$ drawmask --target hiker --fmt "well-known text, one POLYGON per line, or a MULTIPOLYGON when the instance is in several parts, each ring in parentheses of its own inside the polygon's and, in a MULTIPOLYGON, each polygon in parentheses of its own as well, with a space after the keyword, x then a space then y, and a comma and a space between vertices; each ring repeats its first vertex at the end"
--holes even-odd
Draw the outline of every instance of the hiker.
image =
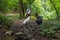
POLYGON ((40 16, 36 13, 35 12, 36 20, 37 18, 36 23, 39 25, 41 25, 43 20, 42 20, 41 16, 40 16))
POLYGON ((23 24, 25 24, 30 21, 30 19, 31 7, 27 9, 26 19, 23 21, 23 24))
POLYGON ((23 24, 25 24, 29 22, 30 20, 30 16, 28 16, 23 22, 23 24))
POLYGON ((28 17, 31 13, 31 7, 27 9, 27 12, 26 17, 28 17))

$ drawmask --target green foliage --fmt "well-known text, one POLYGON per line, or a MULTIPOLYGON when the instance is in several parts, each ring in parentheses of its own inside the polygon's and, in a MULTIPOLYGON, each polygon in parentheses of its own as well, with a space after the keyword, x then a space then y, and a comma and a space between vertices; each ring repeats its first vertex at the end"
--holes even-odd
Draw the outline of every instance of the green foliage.
POLYGON ((8 9, 13 10, 13 11, 16 10, 16 12, 19 8, 19 5, 18 0, 9 0, 8 5, 8 9))
POLYGON ((60 14, 60 0, 52 0, 53 4, 54 3, 58 16, 59 18, 60 14))
POLYGON ((52 0, 55 5, 56 8, 59 13, 60 13, 60 0, 52 0))
POLYGON ((11 20, 13 20, 18 19, 20 15, 18 14, 14 15, 6 16, 7 17, 11 20))
POLYGON ((17 10, 19 8, 18 5, 18 1, 16 0, 0 0, 0 11, 3 12, 7 12, 11 10, 17 10))
POLYGON ((40 16, 43 16, 43 18, 51 19, 55 19, 57 17, 56 12, 54 9, 54 8, 50 2, 49 0, 48 1, 42 0, 37 1, 39 0, 35 0, 33 4, 31 6, 33 11, 32 12, 33 15, 36 11, 40 16))
POLYGON ((11 20, 5 16, 1 14, 0 15, 0 24, 4 25, 8 27, 10 27, 11 23, 11 20))
POLYGON ((47 21, 41 24, 43 25, 39 26, 42 28, 39 30, 43 30, 39 33, 42 35, 51 35, 52 36, 55 35, 56 30, 59 28, 60 28, 60 22, 56 20, 49 20, 47 21), (53 34, 54 35, 52 35, 52 34, 53 34))
POLYGON ((31 7, 32 3, 33 4, 35 0, 22 0, 24 6, 25 12, 27 8, 31 7))
POLYGON ((0 0, 0 11, 1 11, 5 12, 7 7, 7 4, 5 0, 0 0))

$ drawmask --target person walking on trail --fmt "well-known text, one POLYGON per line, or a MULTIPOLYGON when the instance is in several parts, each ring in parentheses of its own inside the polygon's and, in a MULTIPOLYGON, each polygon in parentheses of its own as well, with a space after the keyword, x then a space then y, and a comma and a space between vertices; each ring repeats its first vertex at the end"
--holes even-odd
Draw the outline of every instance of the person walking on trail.
POLYGON ((42 19, 40 15, 39 17, 37 13, 35 13, 36 19, 37 19, 36 22, 38 25, 41 25, 43 20, 42 19))
POLYGON ((26 17, 30 16, 31 12, 31 7, 27 9, 26 17))
POLYGON ((23 24, 25 24, 29 22, 31 17, 30 18, 31 11, 31 7, 27 9, 26 18, 23 22, 23 24))
POLYGON ((29 22, 31 17, 30 16, 29 14, 28 16, 23 22, 23 24, 25 24, 29 22))

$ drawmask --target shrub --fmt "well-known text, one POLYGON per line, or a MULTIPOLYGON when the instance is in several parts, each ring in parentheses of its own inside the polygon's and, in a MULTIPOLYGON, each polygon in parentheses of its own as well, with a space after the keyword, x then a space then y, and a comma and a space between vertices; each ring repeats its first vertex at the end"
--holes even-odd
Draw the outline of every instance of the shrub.
POLYGON ((58 28, 60 28, 60 22, 56 20, 49 20, 47 21, 42 23, 42 25, 40 25, 40 30, 41 30, 40 34, 42 35, 46 35, 46 36, 50 35, 51 36, 55 36, 55 32, 56 33, 58 28))
POLYGON ((8 27, 11 25, 11 20, 5 16, 1 14, 0 15, 0 24, 4 25, 8 27))

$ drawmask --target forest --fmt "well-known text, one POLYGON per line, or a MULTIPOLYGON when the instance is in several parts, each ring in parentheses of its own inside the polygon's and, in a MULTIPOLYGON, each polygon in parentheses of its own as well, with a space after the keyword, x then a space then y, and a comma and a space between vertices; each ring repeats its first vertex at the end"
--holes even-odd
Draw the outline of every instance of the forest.
POLYGON ((0 40, 60 40, 60 17, 59 19, 60 15, 60 0, 0 0, 0 40))

